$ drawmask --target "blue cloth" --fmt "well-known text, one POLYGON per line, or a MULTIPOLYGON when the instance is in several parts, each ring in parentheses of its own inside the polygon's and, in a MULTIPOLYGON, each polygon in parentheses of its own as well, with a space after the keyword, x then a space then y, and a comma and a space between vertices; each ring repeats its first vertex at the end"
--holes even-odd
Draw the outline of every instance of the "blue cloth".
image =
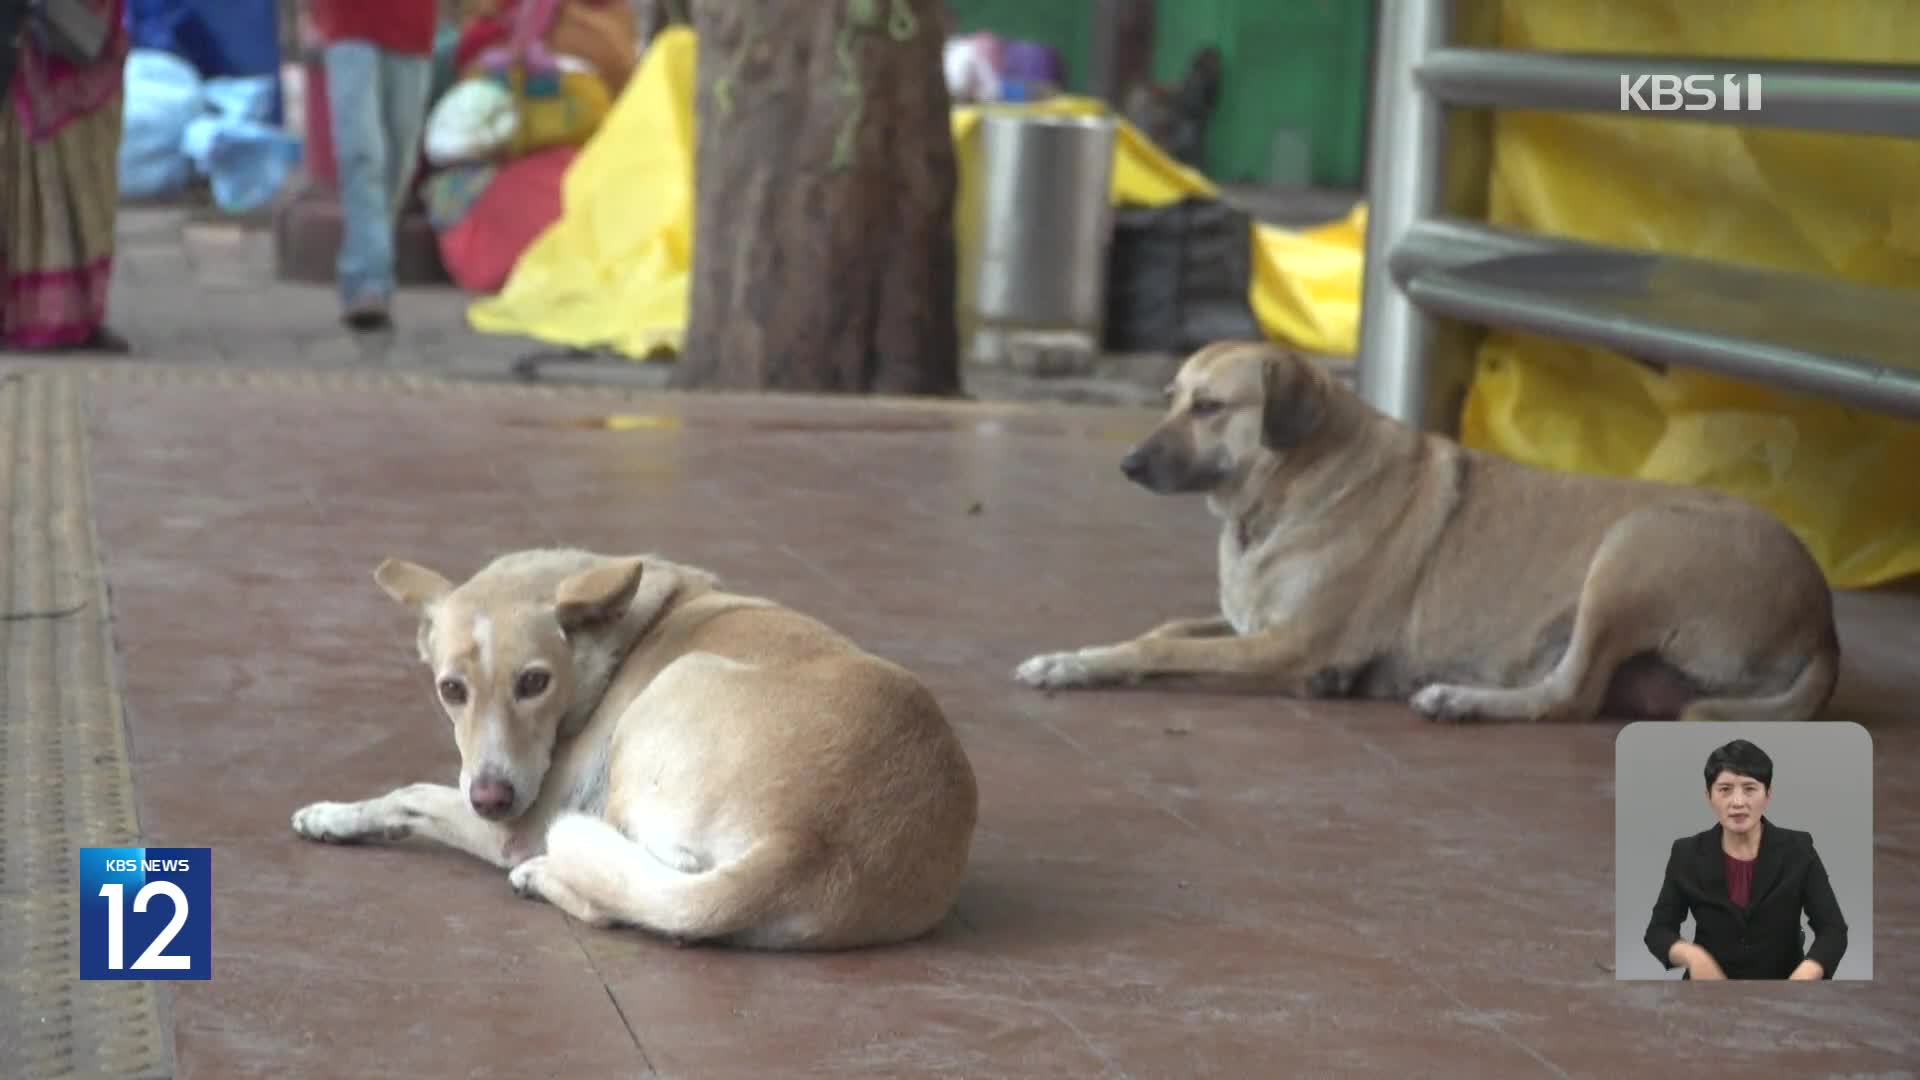
POLYGON ((122 134, 118 149, 118 180, 121 193, 134 198, 151 198, 183 189, 193 177, 193 163, 183 149, 183 139, 188 126, 205 111, 204 82, 189 64, 172 52, 135 48, 129 54, 124 70, 122 134))
POLYGON ((280 127, 264 121, 278 81, 262 76, 208 79, 204 84, 203 97, 210 111, 187 123, 180 146, 200 173, 209 177, 216 205, 230 212, 244 212, 268 206, 284 184, 301 157, 301 144, 280 127))
POLYGON ((133 47, 171 52, 184 58, 205 78, 273 75, 275 91, 266 123, 282 123, 282 103, 279 88, 281 61, 276 0, 127 0, 127 20, 133 47))
POLYGON ((216 205, 229 212, 253 210, 270 204, 301 157, 301 144, 279 126, 265 121, 279 81, 268 76, 201 78, 183 58, 171 52, 139 48, 132 50, 126 62, 122 133, 117 155, 120 192, 134 197, 152 197, 182 189, 196 171, 210 180, 216 205))
POLYGON ((390 297, 395 285, 394 235, 398 217, 407 200, 418 163, 433 73, 432 59, 387 52, 368 42, 349 40, 329 44, 324 53, 326 87, 343 223, 343 236, 336 267, 336 285, 343 304, 390 297))

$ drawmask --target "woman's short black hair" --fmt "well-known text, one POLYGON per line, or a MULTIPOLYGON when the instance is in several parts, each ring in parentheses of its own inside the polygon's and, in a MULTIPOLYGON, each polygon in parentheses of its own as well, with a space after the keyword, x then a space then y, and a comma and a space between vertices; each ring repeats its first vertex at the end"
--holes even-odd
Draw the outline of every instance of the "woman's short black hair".
POLYGON ((1730 772, 1737 776, 1751 778, 1758 781, 1764 789, 1770 789, 1773 772, 1772 759, 1755 744, 1743 739, 1736 739, 1713 750, 1707 759, 1704 771, 1705 785, 1710 791, 1716 778, 1723 772, 1730 772))

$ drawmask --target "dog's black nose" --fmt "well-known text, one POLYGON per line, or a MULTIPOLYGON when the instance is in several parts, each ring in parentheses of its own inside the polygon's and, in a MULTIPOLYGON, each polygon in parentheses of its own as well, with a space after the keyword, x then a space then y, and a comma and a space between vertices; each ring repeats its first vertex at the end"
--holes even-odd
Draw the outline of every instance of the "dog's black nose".
POLYGON ((515 793, 512 785, 503 779, 493 778, 480 778, 473 781, 469 793, 470 803, 477 814, 484 818, 495 819, 502 817, 511 811, 515 800, 515 793))
POLYGON ((1147 457, 1140 448, 1136 448, 1124 456, 1120 463, 1120 469, 1127 478, 1136 482, 1141 480, 1148 471, 1148 464, 1147 457))

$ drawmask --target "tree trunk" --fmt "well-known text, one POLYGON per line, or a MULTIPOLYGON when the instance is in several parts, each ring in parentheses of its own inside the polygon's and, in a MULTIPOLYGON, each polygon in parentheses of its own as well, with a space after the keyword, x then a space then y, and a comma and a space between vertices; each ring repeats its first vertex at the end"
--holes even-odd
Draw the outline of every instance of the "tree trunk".
POLYGON ((953 222, 956 174, 942 56, 941 0, 694 0, 698 39, 696 197, 689 326, 674 383, 696 388, 944 395, 959 393, 953 222))

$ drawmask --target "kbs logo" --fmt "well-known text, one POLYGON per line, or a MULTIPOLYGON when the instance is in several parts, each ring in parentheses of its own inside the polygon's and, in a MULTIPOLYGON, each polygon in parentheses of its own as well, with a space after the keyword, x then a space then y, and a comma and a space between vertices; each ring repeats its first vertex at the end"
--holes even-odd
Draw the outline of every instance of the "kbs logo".
POLYGON ((1619 77, 1619 110, 1624 111, 1759 111, 1762 105, 1762 75, 1756 74, 1727 74, 1717 77, 1706 75, 1642 75, 1632 78, 1624 74, 1619 77))
POLYGON ((211 978, 211 850, 203 848, 83 848, 79 850, 80 979, 85 980, 206 980, 211 978))

